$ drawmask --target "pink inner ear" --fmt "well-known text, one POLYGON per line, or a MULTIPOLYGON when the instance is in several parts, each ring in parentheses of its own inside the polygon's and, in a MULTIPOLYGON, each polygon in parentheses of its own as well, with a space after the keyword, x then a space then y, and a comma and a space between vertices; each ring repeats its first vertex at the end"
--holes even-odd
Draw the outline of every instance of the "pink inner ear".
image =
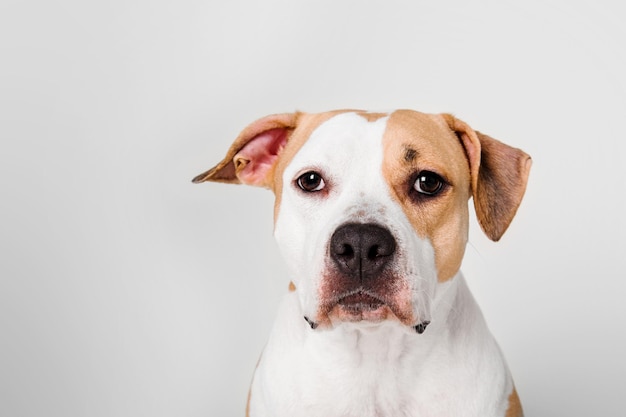
POLYGON ((277 160, 279 154, 285 145, 287 138, 287 128, 274 128, 266 131, 256 136, 247 143, 234 157, 236 167, 241 160, 245 165, 241 169, 237 169, 237 176, 243 183, 251 185, 263 186, 267 185, 267 175, 277 160))

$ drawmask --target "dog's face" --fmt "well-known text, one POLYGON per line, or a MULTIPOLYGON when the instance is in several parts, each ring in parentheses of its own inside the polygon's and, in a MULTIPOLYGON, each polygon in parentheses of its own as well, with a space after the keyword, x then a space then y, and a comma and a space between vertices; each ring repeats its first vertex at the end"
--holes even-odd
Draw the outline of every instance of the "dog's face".
POLYGON ((343 322, 376 323, 387 320, 396 320, 421 332, 430 320, 430 306, 437 284, 452 279, 459 269, 467 241, 469 197, 474 196, 478 217, 487 234, 497 241, 511 220, 523 195, 530 164, 526 154, 478 133, 450 115, 429 115, 412 111, 396 111, 389 114, 339 111, 312 115, 302 113, 272 116, 253 123, 237 139, 226 158, 218 166, 196 178, 196 182, 208 180, 240 182, 272 188, 276 195, 275 214, 275 235, 297 288, 303 312, 312 327, 332 327, 343 322))
POLYGON ((392 115, 366 118, 355 113, 344 113, 331 118, 314 130, 283 170, 275 234, 299 291, 304 313, 314 323, 323 324, 339 321, 378 321, 394 317, 411 326, 429 320, 429 303, 437 281, 451 278, 459 268, 467 235, 467 202, 470 195, 469 166, 460 142, 441 118, 397 112, 392 115))

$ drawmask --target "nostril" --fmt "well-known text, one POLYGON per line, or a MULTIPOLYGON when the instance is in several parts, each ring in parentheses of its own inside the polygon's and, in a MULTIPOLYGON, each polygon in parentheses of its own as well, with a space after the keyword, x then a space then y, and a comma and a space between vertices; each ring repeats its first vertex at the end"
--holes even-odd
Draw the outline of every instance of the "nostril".
POLYGON ((344 259, 350 259, 355 257, 355 251, 352 245, 348 243, 340 242, 335 242, 332 247, 332 254, 337 257, 344 259))
POLYGON ((378 245, 372 245, 374 246, 370 247, 367 253, 367 257, 369 260, 373 260, 380 256, 379 247, 378 245))
POLYGON ((345 258, 350 258, 354 257, 355 253, 355 252, 353 248, 350 244, 343 244, 341 251, 337 254, 345 258))
POLYGON ((375 255, 372 259, 375 257, 387 257, 393 255, 395 251, 396 247, 395 240, 391 239, 381 239, 380 244, 374 245, 370 252, 375 251, 375 255))

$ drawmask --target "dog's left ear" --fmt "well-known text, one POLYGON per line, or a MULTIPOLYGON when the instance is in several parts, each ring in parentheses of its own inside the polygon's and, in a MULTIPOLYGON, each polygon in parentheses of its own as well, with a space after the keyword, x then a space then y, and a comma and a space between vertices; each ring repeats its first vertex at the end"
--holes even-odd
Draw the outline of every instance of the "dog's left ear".
POLYGON ((456 133, 464 147, 469 161, 471 178, 471 186, 477 218, 482 229, 491 240, 498 241, 509 226, 520 204, 525 191, 532 160, 529 155, 519 149, 511 147, 495 139, 474 130, 464 122, 457 119, 453 115, 445 114, 444 118, 452 130, 456 133))
POLYGON ((267 116, 252 123, 243 130, 232 144, 223 160, 209 170, 195 177, 191 182, 198 183, 209 181, 232 183, 236 184, 241 183, 269 188, 271 187, 272 173, 279 156, 289 137, 297 125, 298 113, 287 113, 267 116))

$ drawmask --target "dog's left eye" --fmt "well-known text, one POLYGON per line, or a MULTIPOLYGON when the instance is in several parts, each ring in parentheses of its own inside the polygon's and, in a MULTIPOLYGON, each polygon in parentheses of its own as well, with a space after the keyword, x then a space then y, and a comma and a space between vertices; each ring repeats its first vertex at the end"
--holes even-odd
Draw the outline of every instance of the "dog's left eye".
POLYGON ((297 184, 303 191, 308 192, 314 192, 321 191, 325 186, 324 180, 320 174, 314 171, 310 171, 303 174, 297 178, 297 184))
POLYGON ((413 186, 414 189, 421 194, 429 196, 433 196, 441 192, 444 187, 445 183, 443 179, 438 175, 432 172, 428 171, 423 171, 418 174, 416 181, 413 186))

